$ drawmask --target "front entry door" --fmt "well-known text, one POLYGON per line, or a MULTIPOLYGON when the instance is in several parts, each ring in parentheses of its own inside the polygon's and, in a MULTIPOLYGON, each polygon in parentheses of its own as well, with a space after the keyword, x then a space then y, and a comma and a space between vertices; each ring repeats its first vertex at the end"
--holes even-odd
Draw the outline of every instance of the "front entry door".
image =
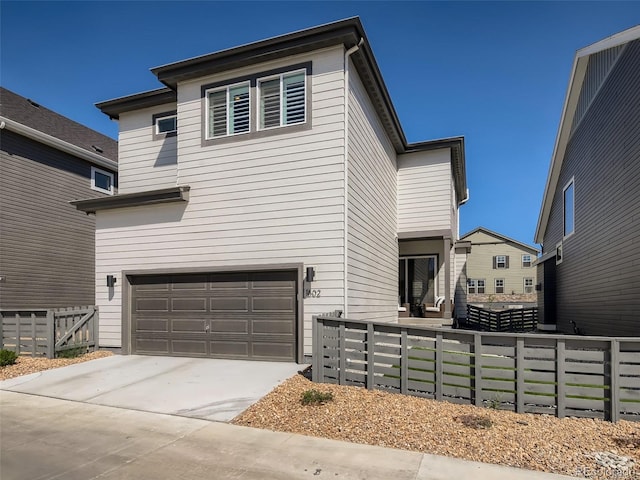
POLYGON ((417 256, 415 257, 404 257, 399 260, 399 301, 400 305, 408 305, 411 316, 418 317, 422 316, 422 309, 424 304, 434 304, 436 295, 436 280, 435 276, 436 268, 436 256, 417 256))

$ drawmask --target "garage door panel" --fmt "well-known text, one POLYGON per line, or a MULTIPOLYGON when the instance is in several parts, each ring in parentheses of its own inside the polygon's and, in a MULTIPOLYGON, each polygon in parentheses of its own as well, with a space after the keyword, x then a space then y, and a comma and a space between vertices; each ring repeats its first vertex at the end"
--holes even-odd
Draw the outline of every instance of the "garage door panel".
POLYGON ((210 342, 211 354, 215 356, 228 356, 246 358, 249 356, 249 346, 247 342, 212 341, 210 342))
POLYGON ((140 276, 132 278, 131 316, 132 352, 160 355, 237 358, 268 360, 295 360, 296 351, 297 305, 297 271, 282 272, 262 271, 218 273, 140 276))
POLYGON ((249 312, 249 298, 246 296, 238 296, 236 297, 219 297, 211 298, 211 308, 210 306, 212 312, 249 312))
POLYGON ((292 312, 294 309, 294 300, 291 296, 285 297, 260 297, 254 296, 252 299, 252 312, 265 312, 269 311, 276 312, 292 312))
POLYGON ((166 298, 140 298, 136 299, 136 303, 135 307, 138 312, 169 312, 169 299, 165 297, 166 298))
POLYGON ((171 298, 171 306, 172 312, 207 312, 207 298, 201 298, 171 298))
POLYGON ((211 332, 212 334, 219 333, 234 333, 249 334, 249 320, 237 319, 230 319, 228 320, 211 320, 210 324, 211 332))
POLYGON ((206 326, 208 321, 204 319, 180 319, 176 318, 172 319, 171 326, 171 331, 178 333, 195 333, 200 334, 206 331, 206 326))
POLYGON ((169 331, 169 323, 168 319, 139 318, 137 321, 137 331, 142 332, 165 332, 165 333, 169 331))

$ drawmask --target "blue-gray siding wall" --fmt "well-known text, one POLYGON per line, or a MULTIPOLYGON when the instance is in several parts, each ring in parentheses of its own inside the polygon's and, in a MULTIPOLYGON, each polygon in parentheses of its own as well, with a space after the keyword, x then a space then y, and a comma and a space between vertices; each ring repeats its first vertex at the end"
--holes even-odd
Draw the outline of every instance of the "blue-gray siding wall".
POLYGON ((564 332, 573 332, 572 320, 581 333, 591 335, 632 336, 640 333, 640 42, 637 40, 627 46, 570 140, 568 144, 544 239, 544 253, 552 251, 563 236, 563 189, 573 176, 575 180, 575 233, 563 240, 563 262, 556 267, 556 290, 558 329, 564 332))

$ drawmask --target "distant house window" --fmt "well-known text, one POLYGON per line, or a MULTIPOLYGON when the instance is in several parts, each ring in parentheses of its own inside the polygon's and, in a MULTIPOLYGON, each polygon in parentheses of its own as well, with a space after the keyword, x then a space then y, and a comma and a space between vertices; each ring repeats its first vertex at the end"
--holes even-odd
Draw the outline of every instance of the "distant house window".
POLYGON ((502 255, 498 255, 493 257, 493 268, 496 269, 504 269, 509 268, 509 256, 502 255))
POLYGON ((532 256, 530 255, 524 254, 526 255, 522 255, 522 267, 531 267, 532 261, 532 256))
POLYGON ((534 289, 533 278, 524 278, 524 293, 533 293, 534 289))
POLYGON ((250 132, 250 86, 249 82, 245 82, 239 84, 227 86, 206 91, 207 111, 207 138, 214 138, 246 133, 250 132))
POLYGON ((306 122, 306 70, 300 70, 258 80, 259 98, 259 110, 258 114, 260 130, 295 124, 300 124, 306 122))
POLYGON ((483 279, 468 279, 468 294, 484 294, 485 292, 485 280, 483 279))
POLYGON ((574 209, 575 205, 574 198, 574 179, 572 178, 570 182, 564 187, 563 194, 563 206, 564 228, 564 237, 568 236, 574 232, 575 214, 574 209))
POLYGON ((500 293, 504 293, 504 279, 495 279, 495 292, 496 294, 500 293))
POLYGON ((95 167, 91 167, 91 188, 94 190, 111 195, 114 193, 113 188, 114 178, 114 174, 110 172, 99 169, 95 167))
POLYGON ((156 134, 171 133, 177 131, 177 115, 169 115, 171 116, 160 117, 155 119, 156 134))

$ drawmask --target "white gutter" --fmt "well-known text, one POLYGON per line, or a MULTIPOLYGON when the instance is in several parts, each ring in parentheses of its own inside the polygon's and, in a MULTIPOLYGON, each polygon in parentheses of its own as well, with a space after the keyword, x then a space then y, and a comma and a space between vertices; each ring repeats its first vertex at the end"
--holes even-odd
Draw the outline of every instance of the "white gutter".
POLYGON ((348 172, 349 164, 348 160, 349 148, 349 57, 358 50, 365 40, 361 38, 358 44, 345 51, 344 62, 344 121, 345 125, 344 130, 344 217, 344 249, 343 256, 344 260, 343 269, 344 277, 343 281, 344 297, 343 318, 347 318, 348 314, 348 197, 348 172))
POLYGON ((107 168, 113 171, 117 171, 118 167, 118 163, 114 161, 57 138, 7 118, 0 116, 0 129, 6 129, 64 152, 73 155, 96 165, 107 168))

